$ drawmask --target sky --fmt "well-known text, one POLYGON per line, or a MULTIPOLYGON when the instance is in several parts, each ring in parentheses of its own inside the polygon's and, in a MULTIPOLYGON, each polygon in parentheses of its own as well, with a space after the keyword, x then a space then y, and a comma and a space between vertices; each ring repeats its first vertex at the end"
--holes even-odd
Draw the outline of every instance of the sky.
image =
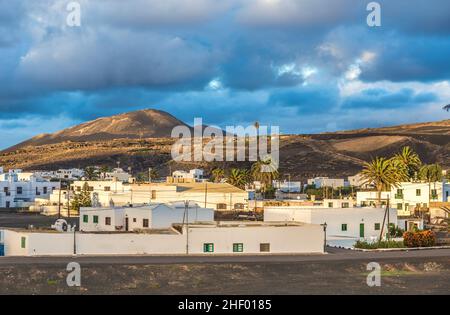
POLYGON ((130 0, 80 0, 80 26, 73 27, 67 24, 69 0, 0 0, 0 150, 39 134, 52 132, 95 118, 146 108, 165 110, 189 124, 193 124, 194 117, 201 117, 204 123, 221 126, 253 124, 257 120, 262 125, 277 125, 282 133, 311 133, 449 119, 450 115, 441 108, 450 102, 450 0, 393 0, 377 1, 381 8, 381 27, 369 27, 367 23, 367 0, 130 0))

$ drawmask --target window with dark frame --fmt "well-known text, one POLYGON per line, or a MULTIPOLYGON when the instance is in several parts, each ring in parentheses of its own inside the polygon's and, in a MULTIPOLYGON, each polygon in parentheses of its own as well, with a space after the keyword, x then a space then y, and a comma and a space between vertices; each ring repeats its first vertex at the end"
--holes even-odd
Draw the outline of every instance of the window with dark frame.
POLYGON ((260 252, 270 252, 270 243, 260 243, 260 252))
POLYGON ((143 226, 144 228, 148 228, 149 226, 149 219, 143 219, 143 226))

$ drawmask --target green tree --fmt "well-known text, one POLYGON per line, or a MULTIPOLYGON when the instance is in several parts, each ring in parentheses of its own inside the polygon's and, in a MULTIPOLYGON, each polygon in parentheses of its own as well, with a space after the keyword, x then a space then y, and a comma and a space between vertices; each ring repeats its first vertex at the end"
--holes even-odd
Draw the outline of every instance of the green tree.
POLYGON ((364 180, 364 184, 373 184, 377 191, 377 205, 381 207, 381 194, 383 190, 390 190, 391 186, 398 187, 399 182, 404 181, 407 177, 406 170, 399 165, 399 163, 394 160, 390 160, 382 157, 377 157, 370 162, 366 162, 364 165, 364 168, 361 173, 364 180))
POLYGON ((272 187, 272 182, 279 177, 279 173, 276 166, 270 158, 258 161, 253 164, 251 170, 252 175, 254 180, 261 182, 262 187, 262 191, 265 193, 269 187, 272 187))
POLYGON ((248 183, 248 173, 246 170, 233 168, 230 172, 228 176, 226 181, 230 184, 241 189, 244 189, 246 184, 248 183))
POLYGON ((438 181, 442 181, 443 177, 442 173, 442 169, 440 165, 436 164, 432 164, 428 165, 423 165, 419 172, 419 178, 422 180, 427 182, 429 186, 429 201, 428 206, 433 198, 431 191, 431 183, 435 184, 438 181))
POLYGON ((86 180, 97 180, 99 176, 98 172, 95 167, 89 166, 85 168, 84 172, 84 176, 86 180))
POLYGON ((225 173, 223 169, 217 168, 213 170, 211 174, 212 174, 212 178, 213 182, 217 183, 221 181, 225 176, 225 173))
POLYGON ((80 193, 75 193, 75 194, 71 203, 71 209, 74 210, 79 211, 81 206, 82 207, 90 207, 92 206, 92 202, 90 193, 88 183, 84 183, 83 187, 80 193))
POLYGON ((450 111, 450 104, 446 105, 442 108, 445 109, 443 110, 450 111))
POLYGON ((407 175, 409 180, 413 180, 416 179, 422 163, 418 154, 413 151, 409 146, 405 146, 407 147, 403 147, 401 152, 396 154, 393 158, 394 161, 398 163, 402 167, 406 169, 407 175))

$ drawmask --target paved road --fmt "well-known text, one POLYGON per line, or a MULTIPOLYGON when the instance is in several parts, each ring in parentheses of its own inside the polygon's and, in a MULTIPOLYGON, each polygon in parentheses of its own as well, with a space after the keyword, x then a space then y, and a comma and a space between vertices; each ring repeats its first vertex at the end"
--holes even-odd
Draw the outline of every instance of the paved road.
POLYGON ((397 261, 403 261, 418 258, 448 258, 450 262, 450 249, 437 249, 404 251, 382 252, 362 252, 342 249, 328 248, 328 254, 322 255, 268 255, 210 256, 104 256, 94 256, 48 257, 0 257, 0 265, 48 265, 63 264, 72 261, 76 261, 80 263, 92 265, 137 265, 160 264, 192 264, 203 263, 207 264, 228 263, 278 263, 301 262, 311 262, 364 261, 390 260, 397 261))

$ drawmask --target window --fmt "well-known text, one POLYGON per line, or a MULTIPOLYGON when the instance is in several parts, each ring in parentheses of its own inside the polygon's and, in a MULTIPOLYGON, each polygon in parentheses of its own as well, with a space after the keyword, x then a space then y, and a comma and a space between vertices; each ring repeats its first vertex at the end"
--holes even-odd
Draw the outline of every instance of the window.
POLYGON ((260 246, 260 252, 270 252, 270 243, 261 243, 260 246))
POLYGON ((98 217, 99 216, 95 215, 93 217, 93 223, 94 223, 98 224, 98 217))
POLYGON ((341 231, 347 231, 347 224, 342 224, 341 227, 341 231))
POLYGON ((397 192, 395 196, 396 199, 402 199, 403 197, 403 189, 397 189, 397 192))
POLYGON ((204 243, 203 248, 203 252, 205 253, 209 253, 214 252, 214 244, 212 243, 204 243))
POLYGON ((105 217, 105 225, 110 226, 111 224, 111 217, 105 217))
POLYGON ((21 237, 21 248, 26 248, 26 237, 21 237))
POLYGON ((381 230, 380 229, 380 223, 375 223, 374 225, 374 229, 377 231, 381 230))
POLYGON ((6 208, 10 208, 10 201, 6 201, 6 208))
POLYGON ((329 208, 333 208, 333 202, 328 202, 328 206, 329 208))
POLYGON ((143 219, 143 226, 144 228, 148 228, 149 226, 149 219, 143 219))
POLYGON ((104 191, 109 191, 112 189, 108 186, 105 186, 104 189, 104 191))
POLYGON ((402 210, 403 208, 403 204, 402 203, 398 203, 397 206, 397 210, 402 210))
POLYGON ((235 205, 234 203, 234 209, 241 210, 245 209, 244 208, 244 204, 240 203, 236 203, 235 205))
POLYGON ((233 252, 243 252, 243 243, 234 243, 233 246, 233 252))
POLYGON ((342 202, 342 208, 349 208, 349 203, 348 202, 344 202, 343 204, 342 202))
POLYGON ((218 203, 216 207, 217 209, 218 210, 225 210, 227 209, 227 205, 223 203, 219 203, 219 205, 218 203))
POLYGON ((47 187, 43 187, 43 194, 47 194, 48 190, 47 191, 47 187))
POLYGON ((22 194, 22 187, 17 187, 17 194, 22 194))
POLYGON ((137 219, 135 218, 133 218, 133 222, 136 223, 137 221, 137 219))
POLYGON ((94 187, 92 186, 88 186, 88 191, 94 191, 94 187))
POLYGON ((416 189, 416 196, 421 196, 421 189, 416 189))
POLYGON ((151 197, 152 199, 156 199, 156 190, 152 190, 151 193, 151 197))
POLYGON ((84 223, 88 223, 88 215, 83 215, 83 221, 84 223))

